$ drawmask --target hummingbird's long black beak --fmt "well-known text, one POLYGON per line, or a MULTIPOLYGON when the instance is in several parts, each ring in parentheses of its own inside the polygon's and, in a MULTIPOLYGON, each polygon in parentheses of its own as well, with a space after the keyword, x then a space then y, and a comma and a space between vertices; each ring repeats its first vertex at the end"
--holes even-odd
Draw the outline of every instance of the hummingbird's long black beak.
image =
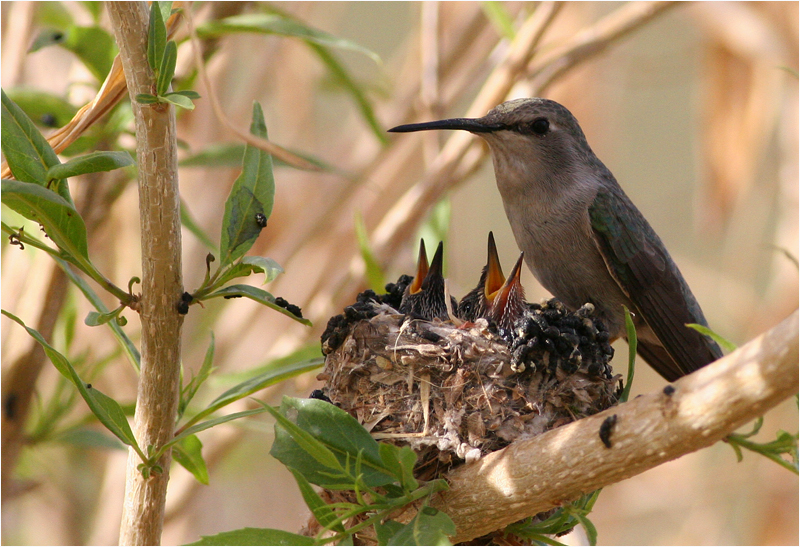
POLYGON ((488 124, 481 119, 463 118, 456 118, 442 120, 397 126, 388 130, 390 132, 412 132, 428 130, 440 130, 444 129, 455 130, 465 130, 474 133, 484 133, 491 132, 504 128, 499 124, 488 124))

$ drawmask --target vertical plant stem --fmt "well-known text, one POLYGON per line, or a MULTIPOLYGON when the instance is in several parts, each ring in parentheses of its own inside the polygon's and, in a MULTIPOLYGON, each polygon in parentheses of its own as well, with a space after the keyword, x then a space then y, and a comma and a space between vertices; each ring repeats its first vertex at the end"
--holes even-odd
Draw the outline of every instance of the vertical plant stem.
MULTIPOLYGON (((142 327, 141 370, 133 429, 139 445, 145 450, 152 446, 155 450, 173 437, 179 389, 181 328, 183 320, 176 307, 182 293, 181 248, 176 148, 176 127, 173 106, 164 104, 140 105, 133 100, 139 93, 153 93, 155 82, 147 61, 147 33, 149 14, 145 2, 108 2, 108 8, 125 73, 136 125, 142 256, 142 293, 140 314, 142 327)), ((156 545, 160 543, 171 455, 168 451, 157 463, 164 471, 145 480, 137 467, 141 462, 132 450, 128 459, 126 489, 120 535, 120 545, 156 545)))

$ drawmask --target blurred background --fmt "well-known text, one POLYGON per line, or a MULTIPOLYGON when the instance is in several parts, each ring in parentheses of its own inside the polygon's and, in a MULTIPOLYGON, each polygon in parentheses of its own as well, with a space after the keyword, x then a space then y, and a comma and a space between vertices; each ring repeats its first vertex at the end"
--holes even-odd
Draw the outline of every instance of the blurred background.
MULTIPOLYGON (((318 341, 327 321, 369 286, 355 228, 361 225, 387 282, 413 272, 419 237, 445 240, 446 272, 452 294, 460 297, 476 284, 485 259, 487 231, 493 230, 507 272, 518 254, 495 184, 487 151, 478 138, 448 132, 393 136, 384 130, 403 123, 484 113, 506 99, 539 95, 562 102, 578 118, 593 149, 658 232, 692 288, 714 330, 740 345, 785 319, 798 304, 798 4, 794 2, 717 2, 656 6, 610 2, 547 3, 403 2, 208 2, 189 5, 208 77, 228 121, 246 132, 254 99, 262 103, 271 140, 324 165, 317 173, 276 165, 276 199, 272 217, 250 254, 272 257, 286 272, 264 288, 300 306, 315 326, 311 329, 243 298, 192 308, 182 329, 185 376, 199 368, 214 330, 216 373, 197 396, 199 406, 265 363, 318 341), (331 35, 323 45, 242 25, 243 16, 272 14, 331 35)), ((3 383, 17 370, 28 370, 36 389, 18 453, 7 456, 4 418, 2 540, 4 544, 115 544, 118 538, 126 455, 105 437, 50 364, 26 364, 33 342, 21 328, 2 317, 3 383)), ((764 458, 748 453, 740 464, 729 446, 720 443, 605 489, 591 516, 602 544, 798 544, 798 477, 764 458)), ((291 475, 269 455, 273 423, 262 415, 201 433, 211 484, 201 485, 183 468, 173 465, 163 544, 187 543, 206 535, 247 526, 298 530, 309 517, 291 475)), ((48 134, 96 96, 113 52, 93 61, 100 38, 79 29, 111 29, 101 4, 72 2, 2 2, 2 86, 48 134)), ((9 246, 4 237, 2 249, 2 307, 48 335, 105 393, 131 405, 136 399, 136 375, 106 329, 85 327, 82 320, 92 308, 74 287, 59 281, 51 259, 39 251, 9 246)), ((225 199, 240 169, 241 147, 210 106, 209 91, 196 71, 185 20, 176 28, 179 47, 176 87, 199 91, 196 110, 178 112, 182 200, 199 228, 217 243, 225 199)), ((91 257, 119 287, 140 272, 137 187, 129 171, 70 180, 73 195, 89 225, 91 257)), ((75 144, 72 149, 134 149, 128 95, 75 144)), ((184 284, 189 292, 202 282, 208 248, 193 232, 183 229, 184 284)), ((772 438, 779 429, 797 432, 797 405, 792 399, 769 413, 757 441, 772 438)), ((282 395, 305 396, 319 385, 313 372, 256 395, 275 405, 282 395)), ((665 382, 646 365, 638 366, 633 395, 659 389, 665 382)), ((522 276, 529 302, 549 297, 526 269, 522 276)), ((624 374, 627 345, 618 341, 615 369, 624 374)), ((136 342, 140 323, 129 310, 126 331, 136 342)), ((3 222, 17 226, 21 220, 4 206, 3 222)))

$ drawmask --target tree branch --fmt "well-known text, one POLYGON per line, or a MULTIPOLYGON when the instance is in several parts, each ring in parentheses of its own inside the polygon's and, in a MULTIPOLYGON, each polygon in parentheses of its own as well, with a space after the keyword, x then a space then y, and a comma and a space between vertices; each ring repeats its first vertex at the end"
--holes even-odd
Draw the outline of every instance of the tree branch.
MULTIPOLYGON (((141 448, 160 447, 173 437, 180 384, 180 353, 182 317, 176 309, 183 290, 181 270, 181 245, 175 116, 173 106, 164 104, 140 105, 134 99, 137 94, 153 92, 155 81, 147 61, 148 9, 144 2, 109 2, 108 9, 119 49, 136 122, 142 258, 142 294, 140 311, 142 327, 141 369, 133 431, 141 448)), ((160 543, 171 455, 170 450, 156 463, 164 470, 146 480, 137 468, 142 461, 130 450, 128 461, 125 499, 120 534, 120 545, 155 545, 160 543)))
POLYGON ((528 441, 521 441, 456 470, 448 478, 452 489, 439 495, 431 504, 446 512, 455 521, 458 531, 452 542, 459 543, 481 536, 524 518, 558 506, 604 486, 623 480, 681 456, 713 444, 798 391, 798 314, 796 310, 789 318, 733 353, 656 392, 641 396, 629 402, 548 432, 528 441), (609 438, 612 448, 606 448, 599 435, 601 424, 613 414, 617 417, 609 438))

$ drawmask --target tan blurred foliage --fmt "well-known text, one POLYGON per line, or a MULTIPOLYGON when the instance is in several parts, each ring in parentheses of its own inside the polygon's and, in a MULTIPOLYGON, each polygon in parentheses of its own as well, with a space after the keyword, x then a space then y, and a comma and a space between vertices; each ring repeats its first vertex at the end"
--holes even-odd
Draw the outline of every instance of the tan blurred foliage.
MULTIPOLYGON (((567 106, 581 122, 590 143, 662 237, 700 301, 713 328, 739 344, 785 318, 798 303, 798 270, 775 246, 798 255, 798 7, 792 2, 682 4, 642 19, 621 36, 612 35, 601 55, 579 44, 597 39, 620 16, 638 7, 614 3, 504 4, 518 31, 515 41, 502 36, 477 3, 276 3, 310 25, 361 44, 382 56, 382 66, 355 52, 336 52, 370 96, 383 127, 450 116, 479 115, 502 100, 541 92, 567 106), (570 52, 575 65, 557 71, 570 52)), ((391 136, 383 146, 370 131, 354 103, 302 41, 244 33, 202 42, 207 70, 227 119, 246 130, 253 100, 263 104, 271 139, 284 147, 319 157, 339 171, 319 173, 276 167, 277 202, 268 226, 250 253, 275 258, 287 271, 265 289, 301 306, 315 326, 311 330, 244 299, 193 307, 184 326, 184 368, 198 369, 213 329, 217 342, 215 364, 221 373, 246 371, 318 338, 327 321, 367 286, 354 230, 355 214, 362 214, 377 257, 390 280, 412 271, 417 230, 441 197, 448 198, 452 212, 446 248, 451 291, 459 296, 475 283, 483 264, 486 232, 494 229, 501 258, 509 264, 517 253, 482 145, 467 134, 391 136)), ((729 447, 716 445, 606 489, 592 514, 602 544, 797 544, 798 478, 764 459, 748 454, 738 465, 729 447)), ((245 526, 297 529, 308 515, 290 475, 267 455, 273 434, 269 422, 256 420, 207 431, 202 436, 212 484, 200 487, 182 468, 173 470, 163 543, 185 543, 204 535, 245 526)), ((126 459, 124 453, 45 443, 22 450, 11 496, 4 489, 3 542, 34 544, 116 543, 126 459)), ((69 52, 53 47, 25 55, 38 30, 36 3, 2 3, 2 88, 25 85, 64 95, 79 107, 95 97, 89 74, 69 52)), ((136 188, 111 176, 72 181, 73 194, 95 224, 89 252, 104 274, 121 286, 140 271, 136 188)), ((33 326, 39 321, 53 266, 48 256, 3 246, 2 306, 33 326)), ((77 335, 70 358, 112 359, 96 383, 120 401, 134 401, 136 377, 106 332, 80 323, 90 308, 73 290, 63 300, 78 311, 77 335)), ((202 228, 216 240, 226 197, 238 168, 184 168, 180 182, 185 203, 202 228)), ((215 116, 200 79, 196 111, 179 113, 179 135, 191 153, 235 138, 215 116)), ((202 282, 207 248, 184 230, 184 280, 189 291, 202 282)), ((3 373, 32 346, 29 338, 2 319, 3 373)), ((212 2, 193 6, 194 23, 259 9, 253 4, 212 2)), ((767 416, 763 438, 781 428, 796 432, 797 406, 787 403, 767 416)), ((312 374, 258 395, 275 403, 283 393, 304 396, 317 385, 312 374)), ((47 401, 56 386, 56 372, 47 364, 36 382, 37 404, 47 401)), ((663 382, 643 365, 633 389, 645 393, 663 382)), ((178 77, 193 71, 189 41, 179 46, 178 77)), ((527 271, 523 279, 530 301, 547 296, 527 271)), ((231 384, 213 380, 199 396, 208 402, 231 384)), ((79 22, 88 15, 77 3, 63 3, 79 22)), ((127 331, 136 340, 137 318, 129 311, 127 331)), ((627 350, 620 344, 617 367, 627 350)))

